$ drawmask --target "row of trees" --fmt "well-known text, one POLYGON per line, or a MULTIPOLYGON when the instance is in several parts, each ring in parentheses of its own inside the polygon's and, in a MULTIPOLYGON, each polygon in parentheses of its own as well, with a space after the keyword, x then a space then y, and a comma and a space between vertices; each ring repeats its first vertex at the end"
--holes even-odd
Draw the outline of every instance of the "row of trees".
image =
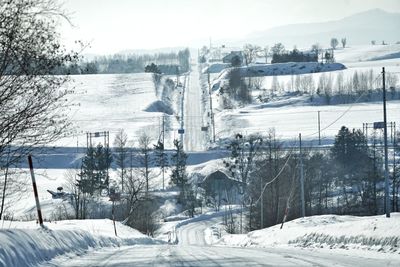
MULTIPOLYGON (((332 213, 337 214, 366 215, 374 215, 382 213, 384 209, 383 191, 382 148, 379 144, 379 139, 375 133, 368 142, 361 130, 350 130, 343 126, 336 135, 333 147, 329 150, 307 149, 302 154, 305 181, 304 185, 306 216, 332 213)), ((293 219, 301 216, 300 193, 300 155, 296 147, 299 143, 292 143, 293 148, 286 148, 285 144, 278 139, 274 130, 270 130, 267 136, 253 135, 248 136, 236 135, 227 148, 232 152, 230 158, 225 161, 225 166, 228 173, 240 183, 243 205, 248 207, 249 230, 264 228, 282 222, 285 210, 289 211, 288 218, 293 219)), ((392 181, 392 199, 394 210, 398 210, 399 177, 398 162, 397 156, 394 161, 391 175, 392 181)))
MULTIPOLYGON (((366 71, 355 71, 352 75, 345 78, 342 71, 336 74, 328 73, 322 73, 316 81, 312 74, 300 75, 293 75, 290 80, 280 82, 278 76, 273 76, 271 81, 270 90, 265 89, 265 91, 257 97, 260 101, 265 102, 270 100, 277 94, 281 94, 285 92, 298 92, 310 95, 311 100, 322 96, 328 104, 332 103, 333 98, 335 103, 348 103, 363 95, 365 96, 361 101, 366 101, 375 99, 375 94, 379 96, 382 86, 382 79, 377 77, 379 75, 372 70, 366 71)), ((389 89, 389 98, 396 99, 397 95, 396 90, 399 80, 398 75, 391 73, 387 73, 385 79, 386 85, 389 89)), ((264 84, 264 77, 251 78, 251 88, 259 90, 264 84)))
MULTIPOLYGON (((331 38, 330 43, 332 49, 336 49, 339 44, 339 43, 338 39, 334 37, 335 38, 331 38)), ((345 48, 347 44, 347 38, 341 38, 340 43, 341 41, 342 48, 345 48)))
MULTIPOLYGON (((317 62, 320 60, 327 63, 335 61, 334 56, 333 50, 337 48, 338 42, 337 38, 332 38, 331 43, 332 49, 324 49, 317 43, 312 45, 308 51, 301 51, 294 47, 291 51, 286 49, 282 43, 277 43, 270 47, 266 46, 263 48, 257 45, 249 44, 244 45, 243 49, 244 63, 247 66, 252 63, 254 63, 257 58, 265 58, 265 63, 268 63, 270 57, 271 59, 271 63, 299 62, 317 62)), ((343 48, 345 47, 347 42, 345 37, 341 40, 343 48)), ((236 62, 232 62, 232 66, 237 66, 236 62)), ((235 57, 233 59, 237 60, 235 57)))
POLYGON ((53 74, 69 74, 73 75, 78 74, 102 74, 125 73, 142 73, 146 66, 152 63, 163 66, 163 71, 175 72, 178 65, 179 67, 179 71, 186 72, 190 69, 190 53, 188 48, 185 49, 177 52, 149 54, 131 54, 127 55, 117 54, 110 56, 105 56, 97 57, 93 60, 83 61, 83 58, 79 63, 78 61, 67 64, 62 64, 52 71, 53 74))

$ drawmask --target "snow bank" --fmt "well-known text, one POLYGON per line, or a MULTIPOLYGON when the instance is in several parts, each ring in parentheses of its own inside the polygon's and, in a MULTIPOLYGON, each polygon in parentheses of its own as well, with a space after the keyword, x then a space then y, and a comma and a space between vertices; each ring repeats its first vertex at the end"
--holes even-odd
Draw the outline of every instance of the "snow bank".
POLYGON ((389 252, 400 253, 400 213, 392 213, 392 217, 388 218, 381 216, 360 217, 352 216, 323 215, 297 219, 284 224, 283 229, 278 225, 268 228, 251 232, 246 235, 225 235, 216 243, 220 245, 265 247, 289 244, 304 247, 322 247, 347 249, 351 248, 389 252))
POLYGON ((61 221, 50 223, 45 223, 46 228, 38 228, 35 222, 3 222, 3 227, 8 227, 8 229, 0 229, 0 238, 1 242, 0 253, 0 266, 16 266, 21 267, 28 266, 32 266, 38 263, 66 253, 73 253, 80 254, 89 249, 112 246, 143 244, 152 244, 158 242, 135 230, 120 223, 116 222, 117 232, 120 237, 115 237, 112 221, 106 219, 104 220, 81 220, 61 221))

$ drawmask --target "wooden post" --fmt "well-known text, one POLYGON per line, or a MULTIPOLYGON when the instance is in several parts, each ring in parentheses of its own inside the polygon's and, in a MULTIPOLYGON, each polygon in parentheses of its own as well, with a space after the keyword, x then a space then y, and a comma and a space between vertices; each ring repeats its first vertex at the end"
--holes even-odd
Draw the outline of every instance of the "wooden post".
POLYGON ((37 210, 38 216, 38 220, 41 227, 43 227, 43 220, 40 205, 37 188, 35 178, 33 167, 32 159, 31 155, 28 155, 28 159, 31 176, 35 199, 37 210))

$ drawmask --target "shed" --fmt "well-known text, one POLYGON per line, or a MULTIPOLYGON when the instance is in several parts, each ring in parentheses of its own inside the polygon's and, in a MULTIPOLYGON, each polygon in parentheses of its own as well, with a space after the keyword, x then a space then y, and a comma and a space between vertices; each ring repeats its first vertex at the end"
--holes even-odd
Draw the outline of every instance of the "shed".
POLYGON ((233 204, 234 203, 238 203, 239 199, 239 195, 240 189, 242 182, 234 179, 227 174, 223 170, 218 170, 211 173, 204 178, 201 184, 201 186, 205 191, 206 196, 214 200, 218 206, 222 204, 229 203, 233 204))

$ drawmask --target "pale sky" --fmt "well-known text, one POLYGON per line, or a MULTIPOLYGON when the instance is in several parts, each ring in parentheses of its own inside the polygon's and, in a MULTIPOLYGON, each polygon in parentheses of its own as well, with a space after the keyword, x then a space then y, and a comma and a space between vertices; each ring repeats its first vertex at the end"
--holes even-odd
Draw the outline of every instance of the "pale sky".
POLYGON ((213 40, 228 38, 240 38, 250 33, 282 25, 309 22, 319 22, 339 19, 360 12, 375 8, 379 8, 391 12, 400 12, 400 0, 65 0, 64 7, 70 14, 74 27, 64 24, 61 30, 63 38, 68 48, 76 40, 91 42, 91 47, 86 49, 84 53, 110 54, 129 49, 150 49, 166 47, 187 46, 198 46, 202 44, 208 44, 210 36, 213 40))

